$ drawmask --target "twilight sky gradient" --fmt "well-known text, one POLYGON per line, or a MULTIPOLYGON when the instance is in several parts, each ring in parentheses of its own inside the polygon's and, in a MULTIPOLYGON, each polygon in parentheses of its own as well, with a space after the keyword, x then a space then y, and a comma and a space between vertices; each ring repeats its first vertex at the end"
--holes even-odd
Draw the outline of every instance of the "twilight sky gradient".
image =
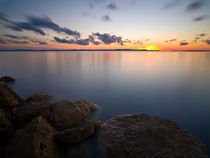
POLYGON ((210 0, 58 0, 0 0, 0 49, 144 49, 153 50, 157 49, 164 50, 210 50, 210 0))

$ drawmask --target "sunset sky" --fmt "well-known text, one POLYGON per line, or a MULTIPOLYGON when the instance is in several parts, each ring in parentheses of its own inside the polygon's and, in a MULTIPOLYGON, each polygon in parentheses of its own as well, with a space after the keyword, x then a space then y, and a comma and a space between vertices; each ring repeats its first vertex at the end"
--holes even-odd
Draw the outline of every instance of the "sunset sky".
POLYGON ((0 0, 0 50, 9 49, 141 49, 154 50, 158 49, 163 50, 210 50, 210 0, 0 0))

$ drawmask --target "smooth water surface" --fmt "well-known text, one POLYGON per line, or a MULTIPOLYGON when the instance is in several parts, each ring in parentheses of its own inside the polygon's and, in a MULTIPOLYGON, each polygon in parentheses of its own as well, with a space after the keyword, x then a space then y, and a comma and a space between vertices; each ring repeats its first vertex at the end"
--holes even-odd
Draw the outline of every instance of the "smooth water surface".
POLYGON ((89 100, 99 105, 103 110, 100 116, 100 120, 106 120, 119 114, 129 113, 133 114, 140 113, 144 113, 152 115, 157 115, 177 122, 195 136, 199 138, 210 150, 210 53, 205 52, 0 52, 0 76, 6 75, 10 75, 16 78, 16 82, 11 86, 24 98, 37 93, 48 93, 54 96, 59 100, 68 100, 75 101, 81 99, 89 100))

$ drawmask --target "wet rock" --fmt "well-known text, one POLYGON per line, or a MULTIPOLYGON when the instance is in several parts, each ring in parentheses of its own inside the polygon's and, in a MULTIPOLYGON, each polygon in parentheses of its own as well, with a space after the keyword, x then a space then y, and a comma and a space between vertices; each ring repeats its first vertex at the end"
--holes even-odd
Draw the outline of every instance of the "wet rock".
POLYGON ((62 131, 70 128, 77 127, 78 127, 91 116, 92 112, 94 112, 98 107, 98 106, 90 102, 82 100, 81 100, 74 103, 66 101, 58 102, 50 105, 48 109, 43 112, 42 115, 45 119, 49 121, 52 126, 58 131, 62 131))
POLYGON ((18 95, 10 86, 3 82, 0 82, 0 107, 6 110, 6 111, 13 112, 19 107, 21 106, 22 99, 21 101, 21 99, 18 95))
POLYGON ((0 81, 2 81, 6 83, 9 82, 14 82, 15 80, 15 79, 9 76, 4 76, 0 78, 0 81))
POLYGON ((100 122, 100 121, 95 120, 88 123, 88 124, 83 127, 73 128, 65 130, 56 134, 54 138, 58 141, 65 144, 78 144, 90 137, 94 135, 98 126, 99 126, 100 122))
POLYGON ((52 98, 53 97, 47 94, 37 94, 32 96, 31 96, 26 99, 26 103, 42 103, 49 104, 52 98))
POLYGON ((18 130, 14 135, 11 140, 6 151, 5 157, 8 158, 53 158, 57 157, 56 146, 55 146, 53 138, 56 132, 56 131, 46 120, 41 117, 38 117, 34 119, 29 123, 22 129, 18 130))
POLYGON ((144 158, 176 158, 180 157, 191 158, 207 158, 206 153, 206 149, 204 145, 197 139, 187 132, 187 131, 177 124, 171 121, 154 116, 150 116, 143 114, 139 114, 137 115, 121 115, 111 119, 107 121, 101 125, 100 134, 100 141, 108 157, 125 158, 144 158))

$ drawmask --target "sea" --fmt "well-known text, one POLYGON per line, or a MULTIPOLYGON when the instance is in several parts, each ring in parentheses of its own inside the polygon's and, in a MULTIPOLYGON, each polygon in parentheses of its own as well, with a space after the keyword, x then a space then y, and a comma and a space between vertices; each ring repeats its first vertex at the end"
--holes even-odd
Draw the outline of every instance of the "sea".
MULTIPOLYGON (((8 75, 13 77, 17 80, 10 84, 19 95, 24 99, 32 95, 39 93, 47 93, 53 96, 58 100, 76 101, 81 99, 90 101, 100 106, 101 110, 98 119, 104 121, 121 114, 135 114, 142 113, 159 116, 173 121, 178 123, 193 135, 202 141, 206 145, 209 155, 210 149, 210 52, 194 51, 176 51, 172 52, 150 51, 70 51, 0 51, 0 76, 8 75)), ((97 154, 91 156, 97 158, 97 154)))

